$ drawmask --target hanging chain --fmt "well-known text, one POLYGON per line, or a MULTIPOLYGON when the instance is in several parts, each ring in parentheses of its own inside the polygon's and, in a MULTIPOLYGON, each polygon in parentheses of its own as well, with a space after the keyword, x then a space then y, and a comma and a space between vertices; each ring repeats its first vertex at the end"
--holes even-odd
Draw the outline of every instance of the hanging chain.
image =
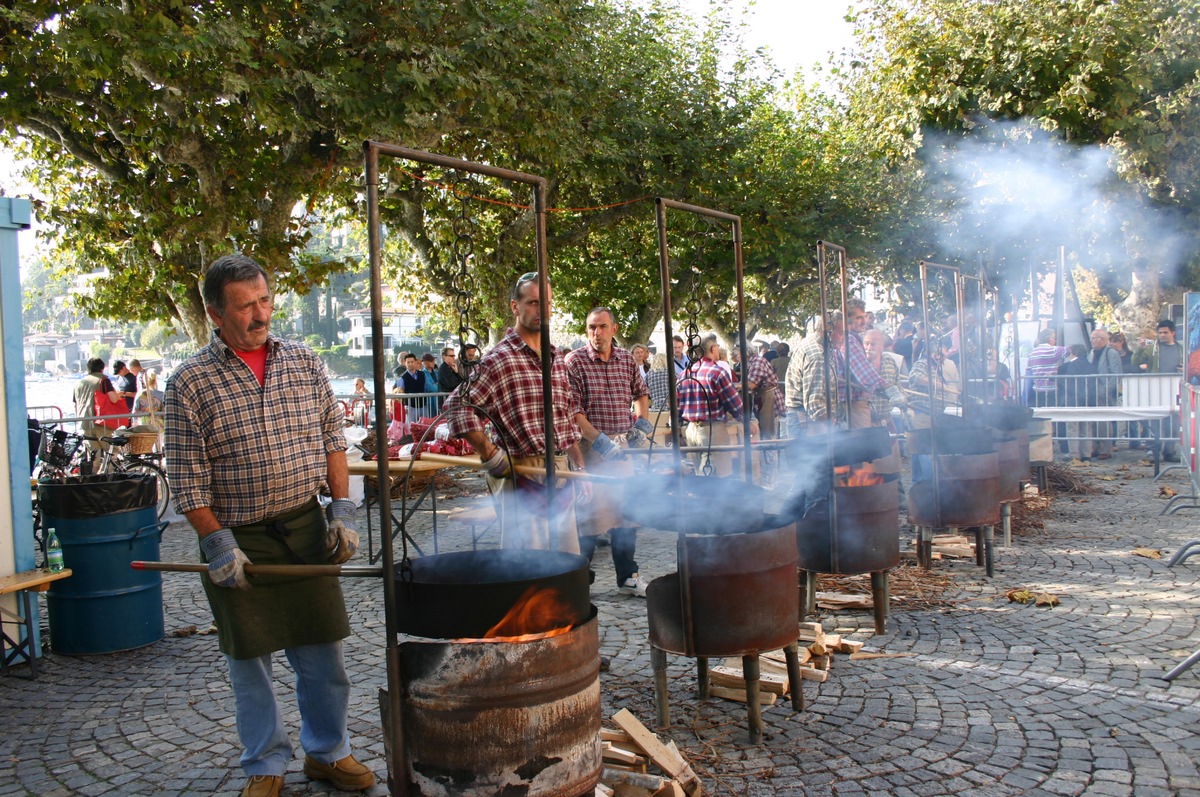
POLYGON ((704 240, 703 234, 693 226, 690 236, 692 246, 689 289, 682 308, 686 316, 685 328, 686 354, 690 362, 697 363, 705 354, 700 351, 700 318, 703 311, 699 286, 699 263, 702 244, 704 240))
POLYGON ((463 174, 458 174, 454 181, 455 192, 459 198, 460 208, 451 225, 451 261, 457 268, 450 280, 451 291, 458 322, 458 340, 459 372, 465 383, 463 387, 463 400, 469 404, 468 395, 472 364, 466 356, 466 344, 470 342, 475 332, 470 325, 476 288, 469 267, 475 256, 475 235, 476 221, 469 213, 470 182, 463 174))

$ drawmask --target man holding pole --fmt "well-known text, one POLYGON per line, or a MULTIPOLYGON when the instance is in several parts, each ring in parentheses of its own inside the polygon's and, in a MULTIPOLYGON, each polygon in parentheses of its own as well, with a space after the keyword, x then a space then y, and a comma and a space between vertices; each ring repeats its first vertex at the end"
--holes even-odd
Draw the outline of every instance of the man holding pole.
MULTIPOLYGON (((581 412, 574 417, 582 435, 581 446, 585 464, 590 471, 608 476, 628 478, 633 476, 633 465, 624 458, 620 446, 639 447, 654 431, 649 419, 649 391, 642 373, 631 352, 614 344, 613 339, 619 328, 609 307, 596 307, 586 317, 588 345, 570 352, 566 358, 567 371, 581 412)), ((619 593, 645 597, 647 584, 640 576, 634 556, 636 545, 636 528, 626 525, 621 510, 623 491, 616 485, 595 492, 588 511, 580 524, 580 549, 591 560, 595 550, 598 536, 609 531, 619 593)))
POLYGON ((177 507, 197 532, 208 574, 203 580, 229 670, 242 746, 241 764, 249 778, 242 797, 274 797, 280 793, 293 750, 274 695, 271 654, 282 649, 296 675, 305 774, 345 790, 365 790, 375 784, 374 774, 351 755, 347 724, 350 685, 345 671, 341 641, 351 632, 337 577, 247 576, 244 564, 341 564, 357 550, 353 503, 349 499, 342 410, 335 398, 323 362, 306 346, 269 335, 273 301, 264 270, 248 256, 230 255, 213 262, 204 279, 203 294, 209 316, 216 326, 211 343, 184 363, 168 382, 165 396, 167 461, 177 507), (324 483, 333 497, 326 522, 316 496, 324 483))
MULTIPOLYGON (((504 547, 548 549, 579 553, 575 511, 576 496, 584 504, 591 498, 591 488, 585 480, 573 484, 564 478, 556 479, 553 504, 549 506, 544 476, 515 473, 517 467, 543 468, 545 461, 546 443, 540 332, 549 318, 542 318, 537 272, 522 274, 510 292, 510 308, 515 322, 498 344, 470 370, 470 376, 446 401, 444 413, 450 437, 464 437, 480 455, 497 512, 504 547), (484 430, 490 420, 491 436, 484 430)), ((582 436, 574 418, 581 413, 572 393, 563 354, 556 347, 550 347, 555 469, 559 472, 584 469, 583 456, 578 443, 582 436)))

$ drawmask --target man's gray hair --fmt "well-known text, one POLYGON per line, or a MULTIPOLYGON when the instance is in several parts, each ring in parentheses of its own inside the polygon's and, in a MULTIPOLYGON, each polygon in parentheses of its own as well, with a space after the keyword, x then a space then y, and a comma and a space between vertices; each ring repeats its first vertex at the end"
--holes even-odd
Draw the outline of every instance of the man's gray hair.
POLYGON ((719 341, 717 335, 710 333, 701 339, 699 349, 701 357, 707 357, 709 352, 713 346, 719 346, 719 341))
POLYGON ((202 292, 205 304, 220 314, 224 312, 224 289, 229 283, 254 281, 260 276, 269 284, 266 272, 254 259, 241 254, 220 257, 210 265, 205 275, 202 292))

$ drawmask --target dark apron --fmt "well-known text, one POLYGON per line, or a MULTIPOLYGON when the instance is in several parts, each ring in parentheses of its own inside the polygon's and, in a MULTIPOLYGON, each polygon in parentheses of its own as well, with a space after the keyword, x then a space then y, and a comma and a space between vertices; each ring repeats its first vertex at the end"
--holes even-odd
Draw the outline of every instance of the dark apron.
MULTIPOLYGON (((248 659, 287 648, 338 641, 351 634, 339 579, 335 577, 288 576, 250 576, 251 589, 245 590, 216 587, 205 574, 202 579, 218 631, 220 650, 233 658, 248 659)), ((325 540, 328 525, 315 498, 300 507, 261 523, 233 527, 232 531, 241 549, 253 564, 328 564, 325 540)))

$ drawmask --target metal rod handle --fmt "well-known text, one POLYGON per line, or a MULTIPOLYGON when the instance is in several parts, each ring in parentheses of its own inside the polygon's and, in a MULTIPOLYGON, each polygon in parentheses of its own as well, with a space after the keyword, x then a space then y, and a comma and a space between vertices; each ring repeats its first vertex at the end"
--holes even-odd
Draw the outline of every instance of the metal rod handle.
MULTIPOLYGON (((383 575, 383 568, 378 566, 314 565, 303 564, 299 565, 259 565, 251 563, 244 566, 246 575, 310 576, 379 577, 383 575)), ((170 572, 191 572, 204 573, 208 572, 208 565, 200 563, 159 562, 157 561, 131 561, 131 569, 170 572)))

